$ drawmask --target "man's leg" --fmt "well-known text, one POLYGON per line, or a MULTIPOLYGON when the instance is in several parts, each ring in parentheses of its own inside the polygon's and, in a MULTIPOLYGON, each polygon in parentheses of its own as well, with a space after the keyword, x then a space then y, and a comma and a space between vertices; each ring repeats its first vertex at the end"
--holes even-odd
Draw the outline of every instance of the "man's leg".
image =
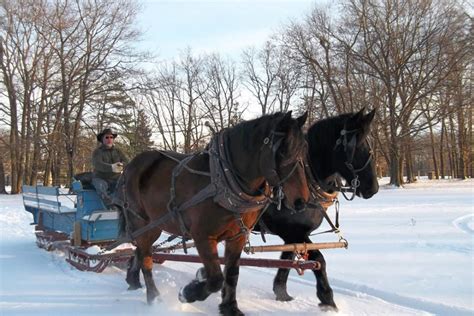
POLYGON ((92 183, 95 188, 97 193, 107 207, 113 204, 112 199, 108 192, 109 186, 108 182, 106 180, 99 178, 95 177, 92 179, 92 183))

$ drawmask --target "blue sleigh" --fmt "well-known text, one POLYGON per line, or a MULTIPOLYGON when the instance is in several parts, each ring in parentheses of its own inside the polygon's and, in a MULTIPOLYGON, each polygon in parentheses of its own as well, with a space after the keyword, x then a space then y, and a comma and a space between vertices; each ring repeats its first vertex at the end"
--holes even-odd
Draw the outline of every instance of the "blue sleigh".
POLYGON ((55 186, 51 187, 47 186, 23 186, 23 199, 25 210, 33 215, 33 222, 36 226, 38 241, 40 247, 49 248, 49 244, 54 241, 63 240, 70 240, 74 246, 98 244, 104 244, 116 240, 118 236, 118 213, 114 210, 109 210, 104 204, 93 188, 84 188, 81 182, 76 180, 72 184, 70 190, 65 189, 55 186))

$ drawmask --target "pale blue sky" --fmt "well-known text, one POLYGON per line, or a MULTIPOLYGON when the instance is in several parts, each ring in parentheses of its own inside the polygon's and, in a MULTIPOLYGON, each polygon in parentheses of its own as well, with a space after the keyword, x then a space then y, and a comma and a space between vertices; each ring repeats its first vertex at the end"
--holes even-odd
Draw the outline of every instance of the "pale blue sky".
POLYGON ((206 0, 143 0, 143 9, 138 18, 139 26, 144 31, 143 40, 140 45, 154 53, 161 59, 168 59, 176 56, 184 49, 189 46, 197 53, 206 52, 217 52, 223 55, 230 54, 237 57, 244 47, 253 46, 260 47, 272 33, 291 20, 301 20, 312 8, 315 3, 321 3, 327 1, 303 0, 206 0))

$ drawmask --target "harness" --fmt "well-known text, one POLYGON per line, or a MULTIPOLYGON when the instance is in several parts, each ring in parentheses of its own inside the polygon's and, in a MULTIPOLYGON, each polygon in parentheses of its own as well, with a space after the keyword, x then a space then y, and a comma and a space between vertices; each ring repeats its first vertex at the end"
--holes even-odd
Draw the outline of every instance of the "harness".
MULTIPOLYGON (((357 189, 360 185, 357 173, 363 170, 369 165, 373 158, 372 149, 369 142, 367 142, 370 149, 370 153, 369 157, 362 167, 357 169, 353 166, 353 162, 357 141, 355 133, 360 129, 347 130, 345 125, 340 134, 333 149, 337 150, 338 146, 343 146, 343 150, 346 155, 345 165, 353 175, 353 179, 350 186, 342 186, 339 178, 336 178, 336 185, 332 186, 327 184, 322 180, 313 174, 310 164, 309 152, 305 155, 304 163, 305 173, 307 178, 308 188, 310 192, 310 199, 303 210, 297 211, 287 206, 285 207, 291 210, 291 214, 303 212, 308 208, 318 209, 331 228, 325 231, 316 233, 311 235, 317 235, 325 233, 334 232, 339 235, 340 241, 345 241, 347 246, 347 240, 341 234, 339 226, 339 202, 337 196, 340 191, 346 200, 351 201, 355 198, 357 189), (331 220, 325 211, 335 203, 335 223, 331 220), (351 192, 352 196, 348 198, 345 193, 351 192), (349 141, 347 136, 351 134, 354 134, 349 141), (334 193, 329 193, 330 190, 334 193)), ((263 221, 260 221, 259 224, 262 229, 261 233, 262 239, 266 242, 264 235, 266 231, 270 231, 263 221)))
MULTIPOLYGON (((265 181, 256 195, 245 192, 245 188, 240 179, 242 178, 231 164, 229 158, 229 150, 226 145, 225 139, 226 129, 213 136, 207 150, 192 154, 181 159, 173 155, 173 152, 165 151, 159 151, 162 155, 178 163, 172 171, 170 191, 170 199, 167 204, 168 213, 133 232, 127 223, 127 235, 105 249, 110 250, 123 243, 133 241, 140 235, 161 225, 174 218, 178 220, 181 232, 183 248, 187 253, 185 241, 190 236, 189 231, 185 224, 182 211, 198 204, 209 198, 213 197, 213 201, 233 213, 241 228, 239 233, 230 239, 234 239, 243 234, 248 235, 251 230, 244 225, 241 215, 251 210, 260 210, 269 205, 269 201, 281 205, 281 201, 284 197, 282 189, 282 185, 296 169, 298 160, 292 170, 282 181, 276 170, 276 155, 285 134, 271 130, 269 137, 264 139, 260 150, 270 150, 273 159, 265 170, 265 181), (210 177, 210 183, 190 199, 179 205, 176 204, 176 180, 183 170, 196 174, 210 177), (209 160, 210 172, 201 171, 190 168, 188 165, 197 155, 208 154, 209 160), (278 187, 277 202, 272 200, 272 187, 278 187)), ((142 216, 129 207, 124 193, 123 213, 128 224, 129 213, 141 219, 145 220, 142 216)), ((123 190, 126 185, 122 184, 123 190)))

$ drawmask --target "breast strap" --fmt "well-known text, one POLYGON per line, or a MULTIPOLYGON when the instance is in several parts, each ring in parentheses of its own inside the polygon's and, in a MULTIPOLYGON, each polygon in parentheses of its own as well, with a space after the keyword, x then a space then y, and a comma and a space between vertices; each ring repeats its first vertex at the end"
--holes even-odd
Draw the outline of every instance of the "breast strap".
POLYGON ((226 148, 225 149, 224 135, 225 131, 221 131, 220 133, 214 136, 209 149, 210 161, 211 181, 217 190, 214 201, 223 207, 232 212, 240 214, 244 213, 250 210, 261 209, 269 202, 269 197, 271 190, 269 184, 265 182, 260 194, 256 195, 247 194, 239 184, 236 178, 236 172, 230 163, 226 148))

